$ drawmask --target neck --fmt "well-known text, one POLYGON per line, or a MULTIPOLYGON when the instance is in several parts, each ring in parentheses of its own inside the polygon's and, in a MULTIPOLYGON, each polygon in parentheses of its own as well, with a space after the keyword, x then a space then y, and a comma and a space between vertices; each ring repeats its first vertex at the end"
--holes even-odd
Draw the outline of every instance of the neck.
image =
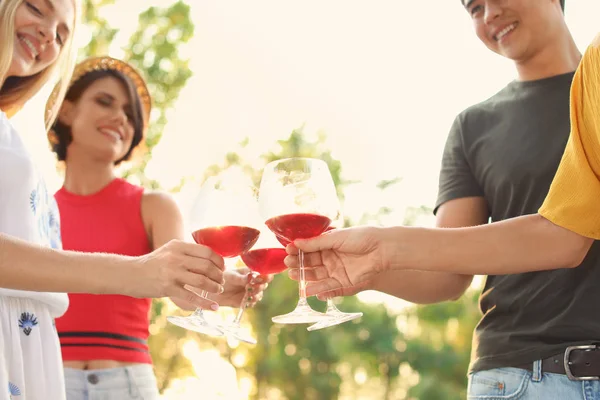
POLYGON ((67 154, 66 167, 64 184, 64 188, 73 194, 82 195, 90 195, 98 192, 109 184, 115 177, 113 163, 108 163, 104 160, 95 160, 88 156, 79 156, 75 154, 67 154))
POLYGON ((519 80, 524 81, 538 80, 575 71, 577 68, 581 59, 581 54, 576 45, 565 24, 563 32, 548 42, 550 43, 534 56, 524 61, 516 61, 516 66, 519 80))

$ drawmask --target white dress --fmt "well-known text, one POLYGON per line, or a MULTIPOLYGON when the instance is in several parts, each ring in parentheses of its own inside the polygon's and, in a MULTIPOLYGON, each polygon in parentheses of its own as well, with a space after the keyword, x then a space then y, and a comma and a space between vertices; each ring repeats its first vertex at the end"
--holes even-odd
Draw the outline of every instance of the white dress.
MULTIPOLYGON (((46 293, 15 290, 0 288, 0 400, 65 400, 64 379, 60 346, 54 324, 54 319, 64 313, 68 306, 68 296, 63 293, 46 293)), ((46 187, 22 140, 4 113, 0 112, 0 233, 19 238, 34 243, 55 248, 61 248, 59 217, 58 209, 52 195, 47 192, 46 187)))

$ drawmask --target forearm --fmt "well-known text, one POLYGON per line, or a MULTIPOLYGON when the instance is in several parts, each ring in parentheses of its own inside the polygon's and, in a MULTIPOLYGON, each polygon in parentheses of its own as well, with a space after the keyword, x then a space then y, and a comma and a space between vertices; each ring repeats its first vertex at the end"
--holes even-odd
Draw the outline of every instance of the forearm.
POLYGON ((0 234, 0 287, 23 290, 55 292, 86 293, 102 294, 109 293, 124 293, 124 289, 135 276, 128 262, 130 258, 105 254, 90 254, 59 251, 34 245, 6 235, 0 234))
POLYGON ((422 304, 429 304, 458 299, 465 291, 469 286, 472 280, 472 276, 455 274, 408 270, 409 271, 387 271, 380 274, 373 280, 373 283, 369 289, 377 290, 413 303, 422 304))
POLYGON ((473 275, 493 275, 512 274, 552 269, 576 267, 581 263, 593 241, 554 224, 536 214, 476 227, 444 229, 414 228, 397 227, 388 229, 383 235, 386 248, 384 253, 386 269, 415 269, 473 275))

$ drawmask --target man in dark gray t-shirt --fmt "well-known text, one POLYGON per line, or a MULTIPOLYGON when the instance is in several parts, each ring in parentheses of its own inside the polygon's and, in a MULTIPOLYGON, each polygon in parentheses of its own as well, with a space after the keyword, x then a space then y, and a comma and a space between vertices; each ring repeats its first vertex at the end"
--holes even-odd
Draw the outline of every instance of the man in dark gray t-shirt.
MULTIPOLYGON (((570 133, 569 114, 570 84, 580 56, 562 17, 558 0, 464 0, 465 7, 473 19, 478 37, 492 50, 514 61, 520 77, 491 98, 464 111, 455 120, 445 146, 439 182, 439 192, 435 210, 438 226, 457 227, 482 224, 535 213, 543 203, 564 151, 570 133)), ((576 268, 552 270, 509 275, 488 276, 480 300, 483 316, 475 331, 469 380, 469 398, 582 399, 592 389, 568 377, 564 365, 565 350, 571 346, 591 344, 600 340, 600 319, 595 317, 595 305, 600 304, 600 291, 596 288, 600 278, 600 248, 595 242, 582 264, 576 268)), ((584 351, 574 350, 572 356, 576 357, 584 351)), ((463 276, 465 283, 471 281, 471 277, 463 276)))

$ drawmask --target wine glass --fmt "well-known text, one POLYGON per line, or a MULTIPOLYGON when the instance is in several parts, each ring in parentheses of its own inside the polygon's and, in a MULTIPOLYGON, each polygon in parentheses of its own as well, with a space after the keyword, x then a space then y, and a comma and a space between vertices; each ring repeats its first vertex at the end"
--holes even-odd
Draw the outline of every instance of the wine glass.
MULTIPOLYGON (((252 249, 242 254, 241 258, 246 266, 252 271, 249 275, 248 280, 250 282, 260 275, 269 275, 281 273, 288 268, 283 262, 287 255, 286 250, 278 245, 274 235, 270 232, 261 231, 259 239, 252 249)), ((240 323, 243 315, 248 304, 248 292, 240 304, 239 310, 235 318, 230 324, 223 327, 229 331, 238 332, 246 338, 248 343, 257 344, 256 340, 251 338, 243 329, 240 323)))
MULTIPOLYGON (((348 313, 340 311, 335 305, 332 297, 327 297, 327 307, 325 315, 329 316, 331 318, 315 323, 307 328, 308 331, 313 331, 341 324, 362 317, 363 313, 361 312, 348 313)), ((331 224, 327 230, 330 230, 343 227, 343 220, 342 213, 340 213, 339 218, 331 224)))
MULTIPOLYGON (((202 187, 198 200, 192 212, 192 219, 191 223, 194 230, 192 236, 195 242, 209 247, 215 252, 225 258, 234 258, 251 248, 258 238, 260 231, 252 227, 255 222, 248 218, 247 208, 255 204, 251 191, 247 186, 238 182, 224 178, 210 177, 202 187), (252 199, 248 201, 248 195, 252 199)), ((231 333, 234 337, 236 332, 229 332, 220 324, 209 322, 205 317, 202 309, 198 308, 190 315, 186 317, 176 316, 167 317, 168 321, 183 328, 214 336, 222 336, 226 333, 231 333)), ((206 298, 206 291, 201 291, 200 296, 206 298)))
MULTIPOLYGON (((259 191, 259 208, 266 225, 277 236, 292 242, 297 239, 314 237, 322 234, 339 215, 339 204, 334 183, 326 163, 321 160, 306 158, 289 158, 271 162, 264 168, 259 191)), ((295 309, 290 313, 272 318, 273 322, 284 324, 315 323, 329 318, 326 314, 313 310, 308 303, 306 297, 306 285, 304 263, 304 253, 299 251, 299 300, 295 309)))

